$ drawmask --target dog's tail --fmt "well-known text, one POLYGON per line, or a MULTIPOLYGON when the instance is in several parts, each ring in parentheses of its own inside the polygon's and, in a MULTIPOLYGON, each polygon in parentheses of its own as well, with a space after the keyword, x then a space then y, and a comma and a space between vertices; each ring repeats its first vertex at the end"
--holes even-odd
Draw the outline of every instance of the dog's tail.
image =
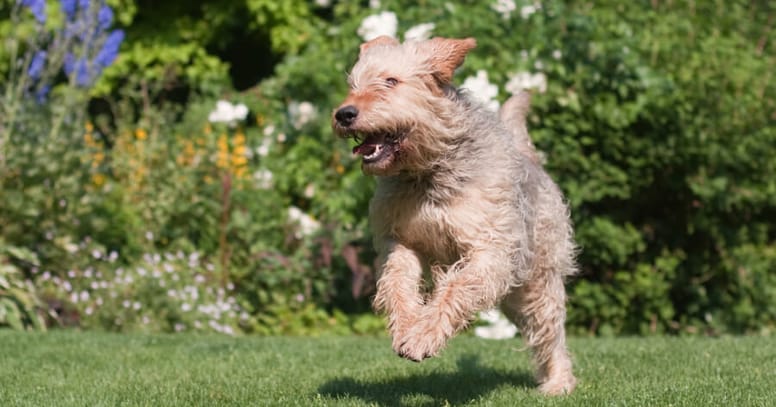
POLYGON ((514 137, 519 151, 521 153, 532 160, 535 164, 540 164, 541 160, 529 135, 527 130, 526 117, 530 109, 530 93, 524 91, 520 91, 512 96, 504 103, 499 112, 500 119, 514 137))

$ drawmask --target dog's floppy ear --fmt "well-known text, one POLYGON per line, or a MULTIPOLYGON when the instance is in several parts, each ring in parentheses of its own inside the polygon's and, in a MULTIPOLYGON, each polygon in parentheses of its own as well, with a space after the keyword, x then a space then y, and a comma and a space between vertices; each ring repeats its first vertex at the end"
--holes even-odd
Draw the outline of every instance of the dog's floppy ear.
POLYGON ((429 56, 428 62, 435 73, 435 77, 442 83, 447 84, 451 82, 455 69, 459 67, 464 61, 465 57, 470 50, 476 47, 476 42, 475 38, 455 39, 436 37, 425 42, 422 47, 429 56))
POLYGON ((395 38, 384 35, 382 35, 360 45, 360 52, 359 57, 363 56, 366 51, 372 47, 377 46, 392 46, 399 45, 399 42, 395 38))

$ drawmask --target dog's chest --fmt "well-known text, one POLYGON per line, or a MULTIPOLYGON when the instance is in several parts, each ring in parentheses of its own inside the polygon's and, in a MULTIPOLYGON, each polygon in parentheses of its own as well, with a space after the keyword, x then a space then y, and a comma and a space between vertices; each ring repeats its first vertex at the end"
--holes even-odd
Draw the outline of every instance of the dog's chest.
POLYGON ((451 223, 451 218, 448 206, 436 203, 423 194, 412 191, 387 195, 378 195, 372 203, 371 218, 373 226, 378 230, 374 232, 385 234, 400 243, 422 254, 428 261, 433 263, 450 264, 456 261, 460 255, 458 245, 455 240, 455 234, 456 226, 451 223))

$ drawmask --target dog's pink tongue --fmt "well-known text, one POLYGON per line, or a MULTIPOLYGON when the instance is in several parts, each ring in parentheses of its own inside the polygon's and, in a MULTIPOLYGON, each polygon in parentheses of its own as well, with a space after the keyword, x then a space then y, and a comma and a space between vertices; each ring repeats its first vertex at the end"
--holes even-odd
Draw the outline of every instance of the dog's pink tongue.
POLYGON ((354 153, 352 154, 357 154, 365 156, 368 156, 374 153, 377 147, 373 144, 364 143, 354 147, 352 151, 354 153))

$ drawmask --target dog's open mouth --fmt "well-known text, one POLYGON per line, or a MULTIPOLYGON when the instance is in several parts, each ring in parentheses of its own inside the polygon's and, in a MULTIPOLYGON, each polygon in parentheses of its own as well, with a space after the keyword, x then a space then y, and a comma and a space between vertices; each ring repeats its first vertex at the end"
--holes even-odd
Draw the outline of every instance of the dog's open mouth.
POLYGON ((352 136, 358 144, 352 149, 353 153, 362 156, 362 159, 365 164, 371 164, 379 162, 390 157, 399 150, 399 137, 391 133, 372 133, 368 134, 358 133, 354 133, 352 136))

